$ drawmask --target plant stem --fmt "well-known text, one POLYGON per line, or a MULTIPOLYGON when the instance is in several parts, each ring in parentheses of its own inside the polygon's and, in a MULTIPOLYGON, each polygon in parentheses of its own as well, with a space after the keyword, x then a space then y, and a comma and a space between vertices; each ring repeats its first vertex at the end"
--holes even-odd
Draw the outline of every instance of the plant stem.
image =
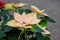
POLYGON ((19 40, 20 38, 20 33, 18 39, 19 40))
POLYGON ((19 35, 18 40, 21 39, 20 37, 24 31, 23 29, 22 31, 19 35))
POLYGON ((26 30, 24 30, 25 34, 25 40, 29 40, 29 37, 28 39, 26 30))

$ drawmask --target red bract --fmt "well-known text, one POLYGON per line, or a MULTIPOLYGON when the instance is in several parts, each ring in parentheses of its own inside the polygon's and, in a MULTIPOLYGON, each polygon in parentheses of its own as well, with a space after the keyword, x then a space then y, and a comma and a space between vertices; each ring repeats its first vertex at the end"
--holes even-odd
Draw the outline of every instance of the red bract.
POLYGON ((6 3, 7 2, 0 2, 0 9, 2 9, 6 3))

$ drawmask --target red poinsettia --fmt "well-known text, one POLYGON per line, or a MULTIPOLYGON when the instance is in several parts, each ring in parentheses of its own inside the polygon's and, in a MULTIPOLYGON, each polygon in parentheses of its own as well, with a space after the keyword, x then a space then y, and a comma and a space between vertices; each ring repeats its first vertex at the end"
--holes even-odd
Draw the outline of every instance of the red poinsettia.
POLYGON ((2 9, 6 3, 7 2, 0 2, 0 9, 2 9))

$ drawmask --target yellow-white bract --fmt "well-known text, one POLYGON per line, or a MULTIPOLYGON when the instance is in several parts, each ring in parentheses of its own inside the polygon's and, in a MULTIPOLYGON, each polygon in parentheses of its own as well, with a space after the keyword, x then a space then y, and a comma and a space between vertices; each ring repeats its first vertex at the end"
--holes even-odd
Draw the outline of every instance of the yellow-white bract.
POLYGON ((45 31, 41 33, 43 34, 50 34, 50 33, 47 29, 46 31, 46 27, 42 27, 42 31, 43 30, 45 31))
POLYGON ((49 16, 43 11, 45 10, 39 10, 39 8, 35 7, 37 6, 31 5, 31 10, 36 13, 41 14, 45 16, 49 16))
POLYGON ((32 25, 37 24, 41 21, 41 19, 37 19, 37 17, 36 13, 32 13, 26 14, 24 11, 22 15, 20 15, 20 14, 15 12, 14 15, 14 20, 12 20, 8 22, 7 21, 7 25, 15 27, 26 28, 32 28, 32 25))
POLYGON ((38 24, 37 24, 44 32, 41 33, 44 34, 50 34, 50 32, 45 28, 47 27, 42 27, 38 24))
POLYGON ((12 4, 9 3, 5 5, 5 10, 13 10, 16 9, 12 6, 14 6, 13 2, 12 4))
POLYGON ((23 3, 18 3, 14 5, 16 6, 14 7, 22 7, 27 5, 29 4, 23 3))

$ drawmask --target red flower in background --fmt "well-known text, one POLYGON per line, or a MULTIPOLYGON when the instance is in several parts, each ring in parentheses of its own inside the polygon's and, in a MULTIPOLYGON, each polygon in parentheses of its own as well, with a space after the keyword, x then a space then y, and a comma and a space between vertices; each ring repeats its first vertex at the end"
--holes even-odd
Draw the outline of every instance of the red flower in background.
POLYGON ((7 2, 0 2, 0 9, 2 9, 6 3, 7 2))

